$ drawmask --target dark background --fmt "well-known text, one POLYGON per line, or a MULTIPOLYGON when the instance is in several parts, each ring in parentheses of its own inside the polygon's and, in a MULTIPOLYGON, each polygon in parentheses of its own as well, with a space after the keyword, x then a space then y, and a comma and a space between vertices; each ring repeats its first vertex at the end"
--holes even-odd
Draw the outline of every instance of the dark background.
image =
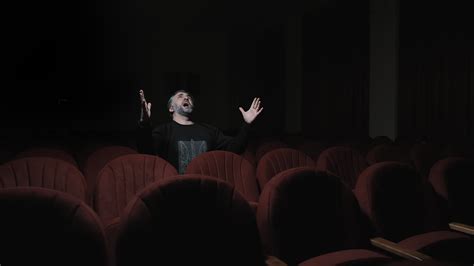
MULTIPOLYGON (((6 2, 2 9, 3 74, 0 101, 0 114, 3 138, 33 138, 39 136, 67 137, 76 134, 126 134, 135 130, 139 112, 137 92, 142 87, 153 106, 153 117, 157 122, 169 120, 165 105, 171 91, 182 88, 191 90, 197 99, 196 119, 213 124, 229 133, 240 126, 241 120, 237 106, 247 107, 255 95, 263 98, 265 110, 255 126, 260 135, 281 135, 287 133, 285 116, 291 108, 300 108, 301 134, 316 137, 341 136, 368 136, 369 123, 370 1, 242 1, 190 0, 168 1, 113 1, 109 0, 68 2, 55 0, 44 2, 28 0, 6 2), (286 87, 289 78, 285 72, 288 36, 287 21, 296 17, 301 19, 301 105, 288 107, 284 97, 293 90, 286 87)), ((399 136, 471 137, 474 132, 474 75, 472 21, 467 5, 454 2, 400 1, 398 118, 397 125, 399 136)))

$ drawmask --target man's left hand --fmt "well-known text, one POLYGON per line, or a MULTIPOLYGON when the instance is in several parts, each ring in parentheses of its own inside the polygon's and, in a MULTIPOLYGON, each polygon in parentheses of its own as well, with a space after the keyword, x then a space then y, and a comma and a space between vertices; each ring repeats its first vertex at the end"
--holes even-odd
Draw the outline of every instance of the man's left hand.
POLYGON ((246 123, 251 124, 260 113, 261 113, 263 109, 264 108, 260 106, 261 100, 260 102, 260 98, 254 98, 254 99, 249 109, 246 111, 241 107, 239 107, 239 109, 242 114, 243 118, 246 123))

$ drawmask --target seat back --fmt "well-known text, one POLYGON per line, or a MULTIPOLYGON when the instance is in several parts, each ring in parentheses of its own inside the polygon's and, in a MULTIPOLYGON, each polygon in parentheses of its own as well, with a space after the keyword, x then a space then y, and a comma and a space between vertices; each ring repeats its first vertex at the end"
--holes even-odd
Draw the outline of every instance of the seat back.
POLYGON ((277 140, 263 140, 257 147, 255 152, 257 163, 258 165, 258 163, 263 156, 267 153, 273 150, 283 148, 289 148, 289 145, 281 141, 277 140))
POLYGON ((434 203, 431 199, 431 194, 429 188, 412 166, 397 162, 381 162, 371 166, 362 172, 355 187, 354 192, 364 213, 365 213, 372 223, 375 234, 396 242, 411 236, 427 232, 441 228, 441 219, 434 203))
POLYGON ((188 164, 185 174, 200 174, 219 178, 228 182, 235 186, 236 189, 249 201, 258 202, 258 188, 255 173, 255 168, 246 160, 243 157, 233 153, 225 151, 211 151, 199 155, 188 164))
POLYGON ((323 171, 328 171, 337 175, 352 188, 354 187, 357 179, 359 175, 368 165, 364 157, 361 153, 354 149, 349 147, 340 146, 336 146, 327 149, 321 153, 316 164, 316 168, 323 171))
POLYGON ((443 206, 444 206, 450 221, 454 221, 474 225, 474 214, 473 210, 474 202, 474 194, 472 190, 474 187, 474 160, 460 157, 451 157, 440 160, 432 166, 429 176, 429 181, 439 197, 443 206))
POLYGON ((254 214, 248 203, 232 185, 224 181, 200 175, 184 175, 159 181, 143 190, 127 207, 121 220, 121 224, 117 241, 117 265, 121 266, 130 265, 234 265, 265 265, 264 258, 254 214))
POLYGON ((46 157, 63 160, 75 166, 75 167, 79 167, 74 157, 69 153, 61 149, 53 148, 43 148, 39 147, 37 148, 31 148, 20 152, 14 157, 18 159, 30 157, 46 157))
POLYGON ((368 243, 367 229, 364 223, 357 201, 350 188, 337 177, 327 172, 317 171, 313 168, 301 167, 287 170, 280 173, 267 183, 262 193, 257 210, 257 219, 263 242, 267 253, 276 256, 290 265, 295 265, 316 256, 340 250, 367 247, 368 243))
POLYGON ((94 197, 94 208, 106 226, 113 220, 119 217, 127 204, 137 193, 152 183, 162 179, 177 175, 176 169, 169 163, 163 159, 157 156, 142 154, 127 154, 119 157, 107 163, 98 175, 98 181, 94 197))
POLYGON ((0 189, 0 208, 1 222, 0 233, 2 241, 0 241, 0 257, 3 265, 52 265, 57 266, 61 265, 81 266, 85 265, 98 266, 107 266, 107 247, 103 228, 96 214, 82 201, 66 193, 48 189, 33 187, 18 187, 16 188, 0 189))
POLYGON ((391 161, 408 162, 408 154, 404 154, 402 148, 392 144, 381 144, 374 147, 368 151, 366 158, 368 164, 371 165, 380 162, 391 161))
POLYGON ((87 182, 89 190, 88 192, 91 197, 94 192, 97 182, 97 177, 100 171, 107 163, 114 159, 123 155, 132 154, 137 154, 137 151, 131 148, 124 146, 117 146, 107 146, 98 148, 89 155, 87 157, 84 164, 83 172, 87 182))
POLYGON ((45 157, 26 157, 7 162, 7 163, 0 165, 0 188, 19 187, 42 187, 62 191, 75 196, 81 200, 86 201, 86 192, 87 186, 84 178, 81 172, 73 165, 63 160, 45 157))
POLYGON ((314 167, 315 165, 314 161, 307 155, 301 151, 295 149, 285 148, 280 149, 272 150, 262 157, 257 166, 256 174, 260 189, 262 190, 267 182, 277 174, 285 170, 297 167, 307 166, 310 167, 314 167))

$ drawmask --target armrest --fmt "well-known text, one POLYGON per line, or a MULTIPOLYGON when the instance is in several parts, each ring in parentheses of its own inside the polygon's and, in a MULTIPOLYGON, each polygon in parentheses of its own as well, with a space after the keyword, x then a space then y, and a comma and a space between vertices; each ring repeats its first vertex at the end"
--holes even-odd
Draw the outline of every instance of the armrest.
POLYGON ((460 223, 452 222, 453 223, 449 223, 450 230, 451 229, 460 232, 465 233, 470 235, 474 235, 474 226, 464 224, 460 223))
POLYGON ((267 266, 287 266, 287 264, 276 257, 272 256, 267 256, 266 263, 267 266))
POLYGON ((378 238, 373 238, 370 240, 372 244, 374 246, 393 254, 397 255, 406 259, 417 261, 423 261, 431 259, 431 257, 419 252, 407 249, 402 247, 396 243, 390 241, 383 238, 377 237, 378 238))

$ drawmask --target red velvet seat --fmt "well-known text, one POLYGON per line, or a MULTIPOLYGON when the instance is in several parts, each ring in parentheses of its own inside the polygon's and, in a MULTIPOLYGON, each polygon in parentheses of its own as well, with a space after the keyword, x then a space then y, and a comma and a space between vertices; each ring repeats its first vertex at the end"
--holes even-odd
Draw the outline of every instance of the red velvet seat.
POLYGON ((107 146, 98 148, 86 157, 84 164, 83 172, 87 182, 88 186, 88 195, 92 198, 97 182, 97 176, 104 166, 109 162, 114 159, 123 155, 131 154, 135 154, 138 152, 131 148, 124 146, 107 146))
POLYGON ((10 161, 0 166, 0 188, 19 187, 40 187, 52 189, 65 192, 74 196, 81 200, 86 201, 86 182, 81 172, 73 165, 63 160, 45 157, 27 157, 10 161))
POLYGON ((45 265, 62 266, 66 265, 73 266, 107 266, 107 250, 104 232, 100 221, 95 213, 82 201, 66 193, 42 188, 30 187, 18 187, 16 188, 0 189, 0 213, 1 219, 0 233, 1 237, 0 246, 0 259, 2 265, 45 265))
POLYGON ((255 152, 257 164, 258 164, 261 158, 267 153, 273 150, 283 148, 289 148, 289 146, 285 143, 281 141, 277 140, 265 140, 267 141, 262 141, 257 147, 255 152))
POLYGON ((408 165, 396 162, 382 162, 373 165, 368 168, 360 175, 354 191, 362 209, 372 223, 375 235, 385 238, 409 249, 418 251, 438 259, 455 261, 460 260, 464 262, 474 259, 471 254, 474 249, 473 241, 466 235, 450 231, 443 221, 437 205, 429 186, 417 173, 415 169, 408 165))
POLYGON ((329 148, 330 144, 326 142, 316 141, 307 140, 305 141, 304 141, 299 145, 297 149, 302 151, 310 157, 312 158, 315 163, 316 163, 319 156, 325 149, 329 148))
POLYGON ((450 221, 454 221, 471 225, 474 225, 474 195, 473 191, 474 185, 474 160, 460 157, 451 157, 437 161, 432 167, 429 176, 429 181, 440 198, 442 206, 445 208, 446 214, 450 219, 450 221))
POLYGON ((404 154, 404 151, 399 147, 395 145, 391 144, 381 144, 376 146, 369 150, 366 157, 367 163, 370 165, 380 162, 390 161, 409 162, 408 154, 404 154))
POLYGON ((255 169, 249 162, 239 155, 225 151, 212 151, 201 154, 192 160, 188 165, 185 174, 200 174, 219 178, 228 182, 235 186, 236 189, 250 202, 258 202, 258 196, 259 196, 257 183, 255 173, 255 169))
POLYGON ((314 160, 301 151, 295 149, 285 148, 280 149, 272 150, 262 157, 257 166, 256 174, 260 190, 263 190, 265 184, 277 174, 285 170, 297 167, 307 166, 310 167, 314 167, 315 165, 314 160))
POLYGON ((108 241, 111 248, 112 258, 116 258, 113 254, 120 218, 126 206, 134 196, 149 185, 159 180, 172 177, 178 174, 176 169, 165 160, 157 156, 142 154, 129 154, 118 157, 112 160, 105 165, 99 173, 97 178, 98 180, 94 196, 94 208, 104 225, 108 241))
POLYGON ((365 158, 362 154, 353 148, 340 146, 336 146, 327 149, 321 153, 316 164, 316 168, 320 170, 327 171, 335 174, 340 177, 343 181, 347 183, 349 187, 354 188, 356 182, 359 175, 368 165, 365 158))
POLYGON ((161 180, 148 187, 136 196, 127 207, 122 218, 117 243, 117 266, 140 265, 203 265, 250 266, 265 265, 264 258, 254 214, 248 203, 233 186, 226 182, 221 180, 200 175, 182 175, 175 178, 161 180))
POLYGON ((78 169, 78 165, 74 157, 69 153, 68 152, 61 149, 53 148, 43 148, 37 147, 39 148, 31 148, 20 152, 14 157, 18 159, 30 157, 46 157, 58 159, 65 161, 73 165, 78 169))
POLYGON ((261 195, 257 212, 257 220, 266 252, 279 258, 289 265, 347 265, 351 262, 359 261, 380 263, 391 259, 381 254, 364 249, 370 247, 368 232, 357 202, 350 188, 341 181, 339 177, 326 172, 313 170, 315 168, 301 167, 287 170, 280 173, 267 183, 261 195))
POLYGON ((98 175, 98 181, 94 197, 94 208, 106 227, 120 217, 125 207, 132 198, 139 192, 147 186, 159 180, 171 177, 178 174, 175 168, 169 163, 163 159, 157 156, 142 154, 127 154, 114 159, 105 165, 98 175))

